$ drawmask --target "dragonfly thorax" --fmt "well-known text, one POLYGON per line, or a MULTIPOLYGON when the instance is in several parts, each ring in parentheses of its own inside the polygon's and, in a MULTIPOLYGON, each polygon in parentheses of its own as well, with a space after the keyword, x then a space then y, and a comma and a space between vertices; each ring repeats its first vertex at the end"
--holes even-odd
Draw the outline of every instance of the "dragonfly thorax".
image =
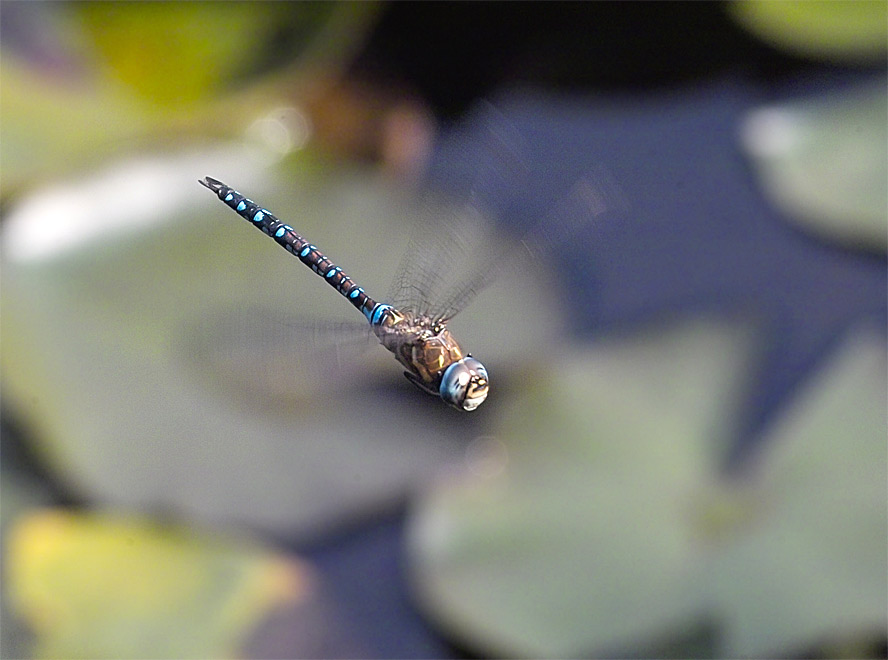
POLYGON ((424 383, 430 386, 435 386, 446 369, 453 363, 463 359, 463 352, 453 336, 443 323, 437 322, 425 316, 414 317, 399 313, 391 323, 374 326, 374 330, 383 346, 393 353, 400 363, 424 383))
POLYGON ((396 312, 392 322, 384 325, 374 326, 374 330, 382 343, 407 370, 405 374, 409 380, 425 391, 442 397, 444 401, 462 410, 474 410, 487 396, 487 372, 481 363, 470 356, 466 356, 444 322, 437 321, 427 316, 411 316, 396 312))

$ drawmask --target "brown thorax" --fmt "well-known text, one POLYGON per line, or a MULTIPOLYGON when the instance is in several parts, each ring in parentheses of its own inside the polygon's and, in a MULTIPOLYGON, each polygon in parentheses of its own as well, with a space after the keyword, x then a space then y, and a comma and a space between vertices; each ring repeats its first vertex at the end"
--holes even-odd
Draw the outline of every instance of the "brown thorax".
POLYGON ((462 359, 464 355, 458 344, 444 323, 436 323, 424 316, 413 319, 399 314, 394 317, 392 322, 375 330, 383 346, 393 353, 399 362, 426 384, 435 384, 446 369, 453 363, 462 359))

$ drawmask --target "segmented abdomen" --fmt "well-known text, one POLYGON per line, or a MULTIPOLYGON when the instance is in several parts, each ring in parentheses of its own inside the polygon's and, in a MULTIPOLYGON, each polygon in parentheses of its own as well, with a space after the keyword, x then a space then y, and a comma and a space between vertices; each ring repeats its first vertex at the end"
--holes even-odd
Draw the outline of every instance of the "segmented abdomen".
POLYGON ((251 224, 270 236, 287 251, 296 256, 361 311, 371 324, 378 326, 390 319, 393 309, 389 305, 377 302, 371 298, 348 276, 328 258, 288 225, 282 222, 270 212, 223 183, 210 177, 199 182, 217 194, 220 199, 251 224))

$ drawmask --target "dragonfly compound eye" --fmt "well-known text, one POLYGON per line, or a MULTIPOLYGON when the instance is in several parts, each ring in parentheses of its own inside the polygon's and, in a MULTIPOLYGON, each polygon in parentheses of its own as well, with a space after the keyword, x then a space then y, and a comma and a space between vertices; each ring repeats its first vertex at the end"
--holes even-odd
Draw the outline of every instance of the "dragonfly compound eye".
POLYGON ((461 410, 470 411, 475 409, 486 399, 488 392, 488 374, 486 369, 477 359, 466 357, 450 365, 443 374, 439 390, 441 398, 449 404, 461 410))

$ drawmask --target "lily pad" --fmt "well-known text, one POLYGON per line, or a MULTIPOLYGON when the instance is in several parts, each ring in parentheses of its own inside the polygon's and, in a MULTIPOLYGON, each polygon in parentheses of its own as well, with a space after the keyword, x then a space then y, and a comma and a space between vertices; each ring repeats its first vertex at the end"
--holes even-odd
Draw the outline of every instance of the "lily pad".
POLYGON ((103 658, 176 657, 181 658, 236 657, 252 631, 275 608, 307 598, 309 577, 305 567, 294 560, 281 558, 253 544, 164 526, 137 519, 105 514, 76 514, 47 509, 21 518, 5 540, 6 585, 15 608, 36 632, 35 657, 103 658))
POLYGON ((423 499, 412 521, 411 549, 417 588, 429 612, 473 648, 481 647, 484 654, 553 657, 586 655, 591 651, 603 653, 637 640, 652 639, 694 617, 698 604, 692 579, 698 559, 692 513, 697 493, 705 493, 714 482, 723 450, 711 438, 732 415, 741 367, 747 355, 743 332, 703 323, 695 327, 602 344, 593 349, 577 349, 555 361, 553 371, 527 375, 538 384, 516 406, 495 434, 507 447, 508 468, 490 480, 466 476, 445 484, 423 499))
POLYGON ((500 472, 469 470, 443 481, 417 506, 410 529, 410 556, 417 593, 428 614, 465 645, 486 655, 549 657, 672 653, 724 657, 772 656, 859 631, 884 632, 886 519, 884 343, 870 338, 854 343, 799 402, 769 442, 759 470, 742 478, 728 478, 722 468, 750 348, 743 335, 724 327, 700 325, 576 350, 554 363, 553 371, 532 374, 538 384, 502 423, 497 434, 509 463, 500 472), (680 646, 707 627, 715 632, 701 648, 680 646))
POLYGON ((743 127, 743 146, 752 159, 765 192, 794 222, 820 236, 852 246, 884 251, 888 245, 888 154, 884 146, 888 140, 888 125, 885 120, 888 109, 888 96, 883 83, 873 87, 818 101, 799 102, 760 108, 749 115, 743 127))
POLYGON ((736 20, 760 38, 778 47, 807 56, 833 60, 859 62, 864 61, 883 61, 888 43, 888 6, 885 2, 866 0, 844 0, 837 2, 818 0, 805 0, 790 2, 775 2, 771 0, 744 0, 732 2, 729 6, 736 20))
POLYGON ((99 70, 152 104, 176 108, 190 105, 216 91, 235 73, 242 74, 244 69, 255 57, 257 47, 282 19, 281 6, 270 5, 253 7, 239 3, 210 4, 206 3, 89 3, 74 7, 78 26, 85 34, 99 59, 99 70))
POLYGON ((844 349, 808 387, 767 437, 758 467, 745 487, 750 503, 758 512, 750 524, 740 524, 715 555, 707 580, 724 622, 723 652, 726 657, 772 657, 784 650, 805 649, 823 643, 833 650, 859 636, 861 641, 884 639, 886 607, 888 600, 888 502, 885 490, 888 479, 886 360, 884 340, 866 331, 851 337, 844 349))

